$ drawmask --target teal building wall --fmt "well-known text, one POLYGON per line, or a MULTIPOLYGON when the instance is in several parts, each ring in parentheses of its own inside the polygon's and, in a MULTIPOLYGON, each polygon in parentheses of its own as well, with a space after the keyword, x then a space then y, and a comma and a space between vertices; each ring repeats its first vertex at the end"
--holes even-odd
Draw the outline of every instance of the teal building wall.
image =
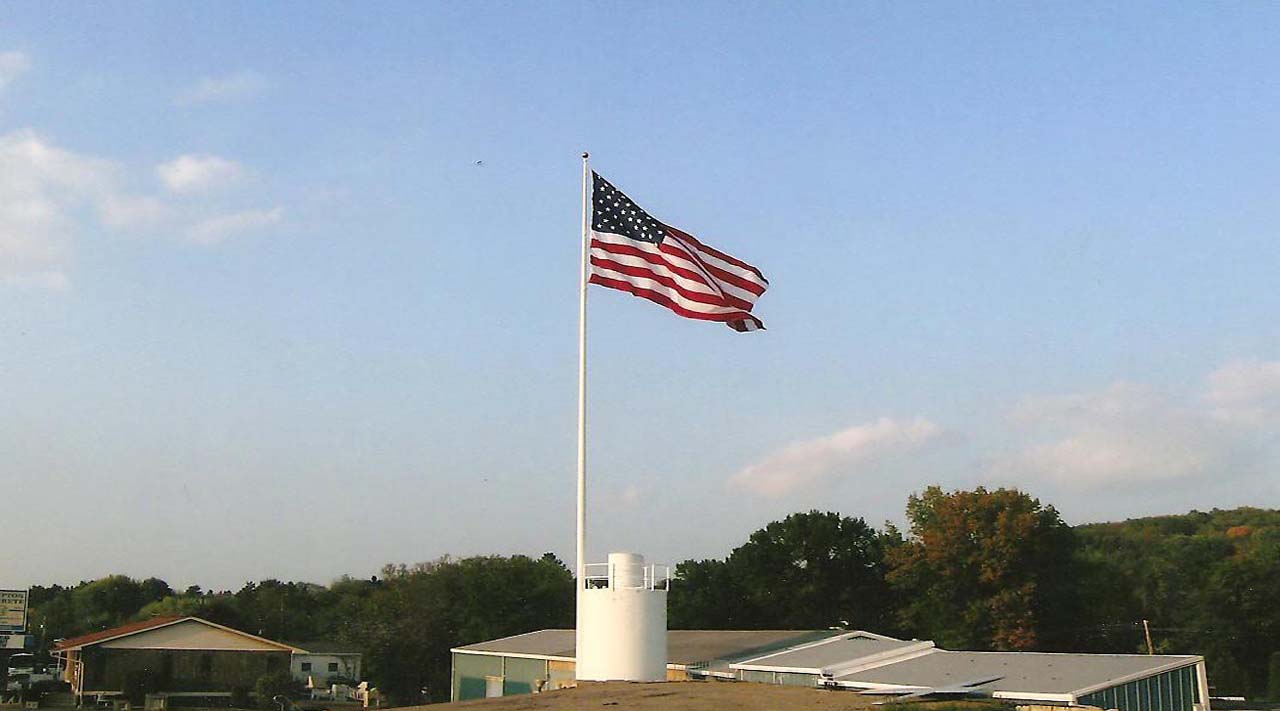
POLYGON ((1191 665, 1080 696, 1077 703, 1108 709, 1119 709, 1123 711, 1192 711, 1193 705, 1200 702, 1199 684, 1196 675, 1196 666, 1191 665))
POLYGON ((488 677, 501 678, 503 696, 531 693, 548 679, 548 664, 546 660, 499 656, 453 653, 452 693, 451 698, 456 701, 461 701, 486 698, 488 677))
POLYGON ((740 679, 744 681, 785 685, 813 687, 817 685, 817 675, 805 673, 745 670, 740 670, 740 679))

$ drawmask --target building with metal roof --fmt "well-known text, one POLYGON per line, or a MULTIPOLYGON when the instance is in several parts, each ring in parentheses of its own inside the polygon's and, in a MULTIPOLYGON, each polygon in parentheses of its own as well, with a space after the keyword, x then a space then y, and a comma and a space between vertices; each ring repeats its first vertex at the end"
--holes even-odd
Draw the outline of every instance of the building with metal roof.
POLYGON ((870 661, 886 658, 894 658, 920 650, 933 648, 933 643, 914 640, 902 640, 863 631, 838 634, 743 661, 732 665, 733 669, 749 672, 766 672, 799 673, 819 675, 827 670, 847 665, 851 660, 870 661))
POLYGON ((743 680, 843 688, 870 694, 909 696, 988 696, 1004 700, 1077 706, 1084 705, 1124 711, 1208 711, 1208 690, 1203 657, 1192 655, 1146 655, 1021 652, 975 652, 942 650, 929 641, 896 640, 863 632, 853 632, 730 664, 743 680))
MULTIPOLYGON (((548 629, 459 647, 452 649, 453 666, 451 698, 456 701, 479 698, 527 693, 573 685, 576 659, 575 631, 571 629, 548 629)), ((839 630, 672 630, 667 633, 667 677, 672 680, 714 677, 736 680, 738 673, 729 667, 733 662, 839 635, 839 630)))
MULTIPOLYGON (((983 696, 1015 702, 1073 706, 1092 706, 1123 711, 1209 711, 1206 671, 1203 658, 1195 655, 1077 654, 1029 652, 974 652, 942 650, 930 641, 898 639, 865 631, 707 630, 673 630, 668 633, 668 678, 674 680, 712 678, 847 690, 864 694, 908 697, 983 696)), ((542 691, 574 684, 574 630, 544 630, 453 649, 453 700, 459 700, 542 691)))

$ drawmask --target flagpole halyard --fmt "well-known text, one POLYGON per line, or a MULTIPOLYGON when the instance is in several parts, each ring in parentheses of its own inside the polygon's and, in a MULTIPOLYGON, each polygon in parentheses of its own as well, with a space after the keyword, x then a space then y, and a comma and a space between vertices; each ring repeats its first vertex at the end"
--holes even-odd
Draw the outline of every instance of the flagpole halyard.
POLYGON ((589 153, 582 152, 582 234, 580 274, 579 325, 579 372, 577 454, 576 578, 577 591, 575 599, 576 611, 575 627, 576 631, 576 648, 579 655, 582 649, 581 601, 585 583, 586 557, 586 317, 590 243, 591 175, 589 167, 589 153))

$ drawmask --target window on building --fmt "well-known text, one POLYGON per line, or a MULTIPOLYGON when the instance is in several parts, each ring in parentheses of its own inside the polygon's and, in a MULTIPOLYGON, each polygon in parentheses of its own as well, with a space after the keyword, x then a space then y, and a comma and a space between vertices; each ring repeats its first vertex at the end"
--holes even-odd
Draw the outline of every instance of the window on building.
POLYGON ((306 672, 310 672, 312 669, 312 662, 301 662, 301 671, 306 672))
POLYGON ((339 666, 337 662, 329 662, 328 665, 328 672, 337 672, 339 666))

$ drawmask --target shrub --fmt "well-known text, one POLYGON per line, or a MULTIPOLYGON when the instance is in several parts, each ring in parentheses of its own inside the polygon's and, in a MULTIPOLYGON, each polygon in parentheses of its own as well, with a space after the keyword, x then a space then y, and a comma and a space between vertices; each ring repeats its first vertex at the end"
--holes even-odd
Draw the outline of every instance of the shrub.
POLYGON ((255 694, 257 698, 257 705, 263 709, 274 709, 278 708, 273 700, 277 696, 283 696, 290 699, 300 697, 303 692, 302 684, 295 679, 289 671, 285 670, 266 673, 257 679, 255 686, 255 694))

